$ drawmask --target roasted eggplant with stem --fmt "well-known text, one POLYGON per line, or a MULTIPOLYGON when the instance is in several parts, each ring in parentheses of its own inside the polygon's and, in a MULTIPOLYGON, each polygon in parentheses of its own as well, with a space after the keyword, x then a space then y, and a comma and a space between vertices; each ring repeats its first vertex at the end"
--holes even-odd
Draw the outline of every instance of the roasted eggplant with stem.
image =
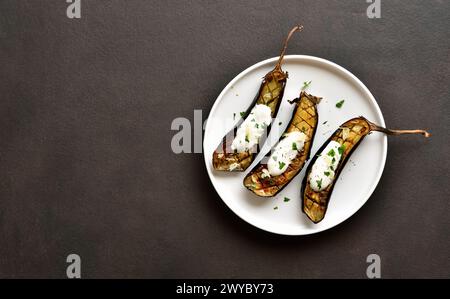
POLYGON ((296 107, 291 118, 289 125, 278 142, 266 157, 268 160, 267 164, 259 163, 244 179, 244 186, 249 190, 255 194, 262 197, 272 197, 279 193, 302 169, 305 163, 309 158, 311 149, 318 124, 318 119, 317 104, 320 102, 321 98, 313 96, 302 91, 300 97, 290 102, 291 104, 295 103, 296 107))
POLYGON ((236 126, 228 133, 225 136, 213 154, 212 163, 215 170, 224 171, 244 171, 250 166, 264 141, 264 137, 269 133, 273 118, 277 115, 283 96, 288 76, 287 72, 283 72, 281 67, 288 43, 294 33, 303 29, 303 26, 295 26, 289 33, 283 45, 279 59, 273 70, 265 75, 258 92, 253 102, 244 114, 236 126))
POLYGON ((301 191, 302 201, 302 210, 312 222, 317 223, 323 220, 325 215, 334 186, 343 168, 351 155, 365 137, 372 132, 376 131, 384 133, 388 135, 421 134, 428 138, 430 134, 423 130, 392 130, 381 127, 369 121, 363 117, 360 117, 349 120, 340 126, 318 151, 308 166, 302 185, 301 191))

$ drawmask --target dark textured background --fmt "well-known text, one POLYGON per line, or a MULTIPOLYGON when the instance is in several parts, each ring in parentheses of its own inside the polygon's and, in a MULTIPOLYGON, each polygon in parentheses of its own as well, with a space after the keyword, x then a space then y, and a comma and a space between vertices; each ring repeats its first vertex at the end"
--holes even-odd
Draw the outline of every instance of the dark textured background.
POLYGON ((66 17, 66 0, 0 0, 0 278, 65 277, 65 258, 70 253, 78 253, 82 259, 82 276, 86 278, 300 278, 365 277, 367 254, 376 253, 382 257, 382 274, 384 278, 450 277, 449 138, 450 1, 382 1, 382 18, 374 21, 366 17, 366 0, 342 1, 204 1, 82 0, 82 19, 73 21, 66 17), (248 66, 277 54, 286 32, 299 21, 307 28, 290 46, 289 53, 319 56, 343 65, 364 82, 376 97, 390 128, 428 128, 434 134, 431 140, 413 137, 390 139, 387 164, 381 181, 368 203, 351 219, 327 232, 305 237, 284 237, 263 232, 243 222, 228 209, 215 192, 207 176, 202 154, 174 155, 170 148, 172 120, 177 117, 193 118, 193 109, 202 109, 205 118, 222 88, 236 75, 248 66))

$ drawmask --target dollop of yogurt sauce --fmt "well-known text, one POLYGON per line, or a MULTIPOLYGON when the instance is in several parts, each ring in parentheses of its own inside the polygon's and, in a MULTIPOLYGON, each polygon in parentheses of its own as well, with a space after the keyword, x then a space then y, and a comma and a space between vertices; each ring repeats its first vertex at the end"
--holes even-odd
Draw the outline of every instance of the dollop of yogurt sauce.
POLYGON ((267 164, 268 172, 264 172, 264 176, 276 176, 280 175, 285 172, 292 161, 296 156, 298 152, 302 150, 307 137, 304 133, 296 131, 285 134, 284 138, 275 146, 274 150, 269 159, 267 164))
POLYGON ((309 182, 310 186, 313 190, 317 192, 321 191, 325 189, 332 183, 335 176, 335 171, 337 168, 343 152, 345 148, 335 141, 331 141, 326 147, 320 154, 320 155, 316 160, 313 166, 309 178, 309 182))
POLYGON ((241 153, 249 150, 259 143, 259 140, 264 133, 266 127, 270 124, 272 120, 271 113, 271 109, 267 105, 259 104, 254 107, 249 115, 239 127, 237 131, 236 136, 231 145, 231 149, 241 153))

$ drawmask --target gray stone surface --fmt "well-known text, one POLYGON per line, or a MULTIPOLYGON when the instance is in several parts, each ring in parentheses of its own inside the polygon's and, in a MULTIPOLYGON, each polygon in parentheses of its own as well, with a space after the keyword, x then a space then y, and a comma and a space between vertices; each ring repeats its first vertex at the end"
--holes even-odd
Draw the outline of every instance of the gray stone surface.
POLYGON ((82 276, 88 278, 365 278, 367 254, 376 253, 382 257, 382 274, 384 278, 450 277, 449 163, 450 1, 382 1, 382 19, 371 20, 366 17, 366 0, 342 1, 319 0, 303 1, 145 1, 134 0, 82 1, 82 19, 73 21, 66 17, 66 0, 33 1, 3 0, 0 6, 0 278, 65 278, 65 258, 70 253, 78 253, 82 259, 82 276), (263 232, 243 222, 228 209, 215 192, 207 176, 202 155, 175 155, 170 151, 171 120, 182 116, 193 119, 193 109, 202 109, 205 117, 222 88, 239 72, 258 61, 277 55, 282 37, 291 26, 299 22, 307 28, 290 46, 289 53, 319 56, 343 65, 361 79, 374 94, 390 128, 429 128, 434 135, 428 142, 420 138, 390 139, 387 165, 379 185, 367 204, 350 220, 329 231, 308 237, 284 237, 263 232))

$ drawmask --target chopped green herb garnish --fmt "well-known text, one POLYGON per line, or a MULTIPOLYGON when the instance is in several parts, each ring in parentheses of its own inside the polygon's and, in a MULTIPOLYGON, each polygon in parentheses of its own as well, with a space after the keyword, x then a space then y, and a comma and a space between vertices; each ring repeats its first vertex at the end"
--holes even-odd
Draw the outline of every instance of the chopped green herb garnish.
POLYGON ((344 104, 345 100, 342 100, 338 102, 337 101, 336 106, 338 108, 342 108, 343 104, 344 104))
POLYGON ((335 152, 334 149, 331 149, 327 154, 328 156, 333 157, 335 156, 335 152))
POLYGON ((318 180, 316 180, 316 182, 318 186, 319 189, 323 188, 322 187, 322 179, 318 180))
POLYGON ((326 122, 323 122, 323 125, 327 124, 328 121, 324 121, 326 122))
POLYGON ((303 90, 307 89, 312 82, 313 81, 306 82, 306 81, 302 84, 304 84, 302 88, 302 90, 303 90))
POLYGON ((334 167, 332 166, 330 166, 330 169, 334 171, 334 167))
POLYGON ((291 200, 289 198, 285 197, 284 198, 284 202, 289 202, 291 200))
POLYGON ((283 168, 286 164, 283 162, 278 162, 279 164, 279 168, 280 170, 283 169, 283 168))
POLYGON ((255 125, 256 128, 259 128, 259 124, 257 122, 255 125))
POLYGON ((245 141, 248 142, 249 142, 249 138, 247 134, 245 137, 245 141))
POLYGON ((335 163, 336 160, 333 156, 332 163, 335 163))
POLYGON ((245 112, 240 112, 240 116, 243 118, 245 116, 245 112))
POLYGON ((276 206, 272 209, 277 210, 278 210, 278 206, 276 206))
POLYGON ((273 156, 273 160, 276 161, 277 161, 277 156, 273 156))
POLYGON ((328 177, 330 174, 331 173, 327 171, 323 173, 325 174, 324 175, 328 177))
POLYGON ((256 120, 255 119, 251 119, 251 122, 255 122, 256 120))
POLYGON ((292 145, 292 150, 297 151, 298 150, 296 142, 293 142, 292 145))
POLYGON ((345 149, 345 145, 343 143, 338 149, 339 154, 342 155, 344 153, 345 149))
POLYGON ((304 127, 302 127, 301 130, 304 134, 306 132, 306 128, 304 127))

